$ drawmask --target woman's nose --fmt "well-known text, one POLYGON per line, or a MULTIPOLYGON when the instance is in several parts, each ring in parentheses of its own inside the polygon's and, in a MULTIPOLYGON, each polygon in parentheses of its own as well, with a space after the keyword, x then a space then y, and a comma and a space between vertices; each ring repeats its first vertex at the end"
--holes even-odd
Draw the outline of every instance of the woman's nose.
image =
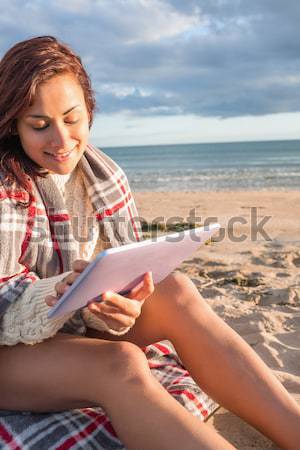
POLYGON ((51 148, 56 149, 66 149, 68 144, 69 136, 69 131, 66 125, 53 125, 52 132, 50 140, 50 144, 51 148))

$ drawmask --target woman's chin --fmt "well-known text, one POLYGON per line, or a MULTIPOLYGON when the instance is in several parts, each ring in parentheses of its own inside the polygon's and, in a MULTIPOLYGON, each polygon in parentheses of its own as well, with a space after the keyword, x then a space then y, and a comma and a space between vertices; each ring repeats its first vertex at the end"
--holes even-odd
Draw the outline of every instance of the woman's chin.
POLYGON ((47 170, 51 173, 59 174, 62 175, 66 175, 72 172, 76 167, 80 159, 76 158, 70 158, 69 161, 61 162, 56 162, 51 164, 47 164, 47 170))
POLYGON ((62 175, 66 175, 71 173, 75 168, 77 164, 77 161, 76 164, 60 164, 55 166, 57 167, 52 166, 47 168, 49 172, 49 173, 62 175))

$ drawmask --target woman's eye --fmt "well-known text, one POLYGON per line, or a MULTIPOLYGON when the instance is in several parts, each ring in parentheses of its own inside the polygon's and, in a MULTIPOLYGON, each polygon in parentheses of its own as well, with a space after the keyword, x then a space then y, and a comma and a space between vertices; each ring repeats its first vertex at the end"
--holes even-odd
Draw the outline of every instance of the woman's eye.
POLYGON ((68 124, 76 124, 79 120, 79 118, 69 118, 65 120, 65 123, 68 124))
POLYGON ((49 125, 47 124, 40 126, 33 126, 33 129, 36 131, 41 131, 46 129, 49 125))
MULTIPOLYGON (((44 122, 42 123, 33 125, 32 128, 36 131, 42 131, 49 127, 50 124, 48 123, 44 123, 44 122)), ((66 125, 72 125, 77 123, 78 121, 79 123, 79 118, 77 117, 69 117, 71 118, 66 118, 64 122, 65 122, 66 125)))

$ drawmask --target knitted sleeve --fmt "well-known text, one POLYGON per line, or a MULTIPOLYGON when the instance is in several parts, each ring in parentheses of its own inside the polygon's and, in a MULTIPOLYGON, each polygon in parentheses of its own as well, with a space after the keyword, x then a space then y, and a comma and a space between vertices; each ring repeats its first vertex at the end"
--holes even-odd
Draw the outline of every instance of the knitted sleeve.
POLYGON ((18 301, 12 303, 5 312, 0 323, 0 345, 6 345, 10 346, 22 343, 32 345, 41 342, 46 339, 54 336, 57 332, 74 313, 64 315, 56 319, 48 319, 47 315, 49 308, 45 301, 45 297, 54 293, 55 284, 67 275, 67 272, 56 276, 39 280, 30 285, 18 299, 18 301))

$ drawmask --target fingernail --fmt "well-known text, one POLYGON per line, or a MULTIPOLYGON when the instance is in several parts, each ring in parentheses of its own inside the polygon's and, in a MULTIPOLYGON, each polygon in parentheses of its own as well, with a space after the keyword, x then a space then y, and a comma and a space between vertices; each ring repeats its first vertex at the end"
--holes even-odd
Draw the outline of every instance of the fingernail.
POLYGON ((97 307, 92 303, 88 305, 89 310, 93 311, 91 312, 97 311, 97 307))

